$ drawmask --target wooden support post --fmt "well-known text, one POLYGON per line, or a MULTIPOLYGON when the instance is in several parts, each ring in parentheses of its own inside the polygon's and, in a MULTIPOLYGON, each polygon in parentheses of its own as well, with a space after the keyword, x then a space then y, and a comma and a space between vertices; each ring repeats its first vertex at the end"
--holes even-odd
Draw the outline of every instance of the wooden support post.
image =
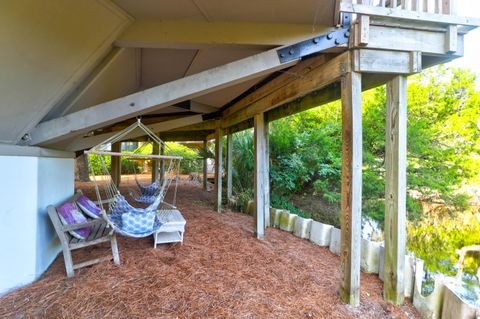
MULTIPOLYGON (((119 156, 111 156, 111 174, 112 180, 118 188, 121 182, 121 157, 119 156)), ((112 152, 116 152, 120 153, 121 151, 121 142, 116 142, 118 143, 113 143, 111 147, 112 152)))
MULTIPOLYGON (((161 181, 163 181, 165 177, 165 159, 160 159, 159 172, 160 176, 159 176, 161 181)), ((166 145, 162 144, 160 146, 160 155, 164 155, 165 151, 165 146, 166 145)))
POLYGON ((384 274, 384 296, 386 300, 400 306, 404 301, 404 279, 406 244, 406 155, 407 149, 406 145, 407 133, 407 76, 399 75, 387 83, 387 115, 386 124, 385 177, 385 251, 384 274))
POLYGON ((265 188, 267 188, 266 181, 269 179, 264 176, 267 174, 268 167, 266 155, 267 139, 266 137, 268 133, 264 113, 259 113, 254 116, 254 195, 254 206, 256 222, 255 232, 258 239, 263 239, 265 235, 265 229, 266 225, 265 221, 269 204, 265 195, 265 188))
POLYGON ((203 190, 206 191, 207 191, 208 176, 208 158, 206 157, 208 153, 208 140, 205 140, 203 146, 205 156, 203 160, 203 190))
POLYGON ((361 74, 356 72, 348 72, 341 79, 342 113, 342 169, 341 192, 341 208, 342 212, 341 227, 341 275, 340 296, 343 301, 353 305, 359 305, 360 299, 360 275, 361 223, 362 191, 362 111, 361 88, 361 74))
POLYGON ((264 194, 265 200, 264 205, 265 223, 265 227, 270 227, 270 185, 269 172, 270 174, 269 157, 270 153, 269 152, 269 123, 268 116, 265 116, 265 158, 264 181, 264 194))
MULTIPOLYGON (((154 182, 157 180, 158 176, 159 163, 158 159, 152 159, 151 179, 153 183, 154 182)), ((156 143, 152 143, 152 155, 160 155, 159 145, 156 143)))
POLYGON ((222 158, 222 139, 223 131, 219 124, 215 131, 215 189, 215 196, 214 203, 216 212, 221 212, 222 200, 222 165, 223 167, 222 158))
POLYGON ((232 163, 233 147, 232 134, 228 134, 227 137, 227 149, 226 160, 227 180, 227 197, 228 201, 230 201, 232 197, 233 189, 232 190, 233 184, 233 178, 232 174, 233 168, 232 163))

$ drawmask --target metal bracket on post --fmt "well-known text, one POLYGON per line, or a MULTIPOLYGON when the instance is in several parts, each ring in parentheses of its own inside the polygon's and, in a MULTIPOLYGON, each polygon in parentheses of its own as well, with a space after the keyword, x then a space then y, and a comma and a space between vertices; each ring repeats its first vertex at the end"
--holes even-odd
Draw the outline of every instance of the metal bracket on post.
POLYGON ((318 36, 311 39, 300 42, 287 47, 282 48, 277 51, 277 53, 281 63, 285 63, 290 61, 299 59, 305 56, 320 52, 333 47, 347 43, 350 35, 350 26, 351 14, 342 14, 342 20, 343 24, 341 28, 318 36))

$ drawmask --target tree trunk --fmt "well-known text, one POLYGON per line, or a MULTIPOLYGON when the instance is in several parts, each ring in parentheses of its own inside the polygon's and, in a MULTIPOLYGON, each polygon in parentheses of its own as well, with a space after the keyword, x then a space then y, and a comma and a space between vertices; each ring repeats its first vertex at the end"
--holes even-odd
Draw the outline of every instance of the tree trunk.
POLYGON ((86 157, 84 153, 75 159, 75 179, 82 182, 88 182, 90 181, 89 174, 89 167, 87 155, 86 157))

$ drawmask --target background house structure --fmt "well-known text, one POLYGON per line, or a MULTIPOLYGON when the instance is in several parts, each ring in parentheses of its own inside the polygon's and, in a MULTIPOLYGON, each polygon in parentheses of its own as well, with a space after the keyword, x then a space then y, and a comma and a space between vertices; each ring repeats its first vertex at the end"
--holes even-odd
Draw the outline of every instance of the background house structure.
MULTIPOLYGON (((165 141, 200 141, 215 140, 215 209, 221 213, 222 193, 222 136, 227 136, 227 178, 231 180, 231 133, 254 127, 256 236, 261 240, 269 223, 268 126, 271 121, 342 98, 342 123, 343 127, 341 271, 340 295, 344 301, 355 305, 359 303, 362 154, 362 90, 387 84, 386 155, 385 299, 397 304, 403 303, 403 282, 405 243, 407 76, 463 55, 464 35, 480 24, 480 20, 456 15, 456 0, 304 0, 300 1, 274 0, 228 2, 220 0, 127 0, 41 1, 28 0, 0 3, 1 74, 0 79, 0 198, 2 202, 0 230, 0 292, 28 283, 39 277, 61 250, 47 216, 46 205, 60 203, 74 192, 74 157, 129 125, 139 117, 165 141)), ((143 140, 143 136, 132 134, 125 141, 143 140)))

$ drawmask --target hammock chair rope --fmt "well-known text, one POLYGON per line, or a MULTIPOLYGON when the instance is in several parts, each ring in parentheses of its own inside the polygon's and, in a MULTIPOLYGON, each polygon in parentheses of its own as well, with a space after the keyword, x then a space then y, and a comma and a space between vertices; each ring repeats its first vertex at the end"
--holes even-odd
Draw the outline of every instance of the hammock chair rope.
POLYGON ((181 156, 167 156, 163 155, 113 152, 109 151, 110 145, 125 138, 125 137, 136 129, 140 129, 155 143, 159 145, 165 146, 164 142, 139 120, 130 126, 89 150, 85 152, 90 160, 90 155, 97 155, 99 159, 102 172, 103 183, 98 183, 93 165, 89 165, 95 185, 95 192, 104 217, 110 226, 117 232, 123 235, 133 237, 143 237, 151 235, 159 229, 162 225, 157 216, 160 205, 165 205, 171 208, 175 208, 176 200, 176 194, 179 180, 178 175, 182 158, 181 156), (117 186, 113 181, 104 159, 104 156, 114 156, 147 159, 160 159, 168 161, 165 177, 156 186, 155 192, 149 196, 148 201, 142 201, 150 205, 145 208, 138 208, 131 205, 121 193, 117 186), (163 201, 173 181, 175 186, 172 205, 163 201), (124 214, 128 214, 129 219, 132 215, 135 220, 133 222, 134 227, 127 228, 122 226, 124 214), (152 220, 150 216, 154 216, 153 227, 143 225, 144 221, 148 219, 148 224, 152 220), (101 185, 102 187, 106 198, 102 198, 100 190, 101 185), (108 203, 108 208, 103 206, 108 203))

